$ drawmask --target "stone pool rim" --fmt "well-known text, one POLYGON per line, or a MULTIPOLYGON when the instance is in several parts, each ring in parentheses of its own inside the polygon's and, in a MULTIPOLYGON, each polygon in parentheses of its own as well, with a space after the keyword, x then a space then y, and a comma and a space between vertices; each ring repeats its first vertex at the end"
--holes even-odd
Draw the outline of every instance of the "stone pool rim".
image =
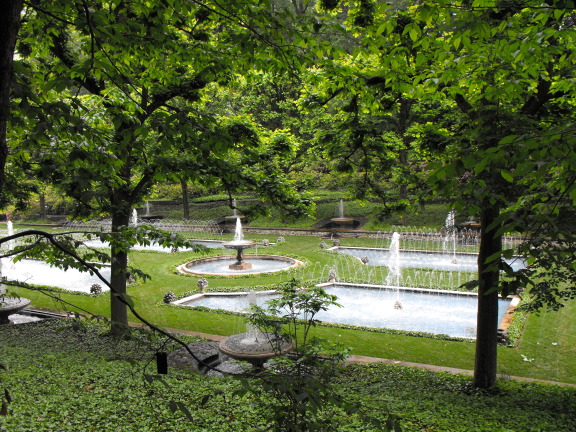
POLYGON ((288 267, 274 270, 268 270, 257 272, 243 273, 238 271, 238 274, 231 273, 218 273, 210 272, 192 271, 188 266, 192 264, 201 264, 216 261, 222 261, 235 260, 235 255, 222 255, 196 259, 180 265, 176 268, 180 273, 203 276, 235 277, 279 272, 288 270, 299 266, 303 266, 304 262, 297 259, 279 255, 259 254, 245 254, 244 259, 249 262, 252 259, 276 261, 281 261, 292 264, 288 267))

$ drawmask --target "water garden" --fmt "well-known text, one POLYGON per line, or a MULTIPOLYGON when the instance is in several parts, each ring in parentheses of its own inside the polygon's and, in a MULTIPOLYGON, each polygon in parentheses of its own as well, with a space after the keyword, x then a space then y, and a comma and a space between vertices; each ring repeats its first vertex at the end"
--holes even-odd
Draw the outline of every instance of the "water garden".
POLYGON ((419 431, 575 431, 576 163, 574 124, 576 36, 573 1, 474 1, 270 0, 254 1, 30 2, 7 0, 0 39, 0 217, 6 228, 0 235, 0 431, 419 431), (159 201, 179 207, 166 211, 148 205, 159 201))
MULTIPOLYGON (((314 335, 329 340, 335 340, 351 349, 350 354, 390 360, 388 365, 348 366, 347 371, 339 371, 339 383, 367 406, 367 387, 360 390, 362 379, 379 380, 393 387, 414 385, 413 394, 428 386, 445 404, 453 386, 463 395, 492 399, 493 394, 475 394, 466 377, 443 372, 426 372, 403 366, 412 363, 471 371, 473 364, 476 294, 462 286, 473 277, 477 242, 474 231, 452 227, 449 214, 443 228, 435 229, 396 226, 387 231, 363 233, 329 230, 320 235, 276 235, 255 233, 239 222, 222 229, 213 223, 197 223, 193 229, 177 223, 163 224, 202 247, 179 250, 152 245, 136 247, 129 254, 131 264, 145 270, 152 278, 134 281, 129 287, 129 294, 140 312, 162 327, 221 336, 242 335, 246 330, 246 309, 252 302, 261 304, 275 296, 274 289, 294 278, 321 286, 336 297, 342 306, 317 315, 321 323, 313 329, 314 335), (270 260, 280 262, 284 269, 268 265, 270 260), (202 268, 207 264, 218 263, 218 268, 202 268), (355 372, 361 375, 348 382, 355 372)), ((535 315, 514 312, 519 298, 502 299, 499 322, 507 334, 498 347, 500 377, 520 377, 574 384, 574 365, 570 312, 573 305, 568 304, 566 310, 535 315)), ((5 259, 2 267, 5 275, 42 286, 44 291, 17 290, 39 309, 57 309, 106 316, 109 312, 109 293, 89 273, 63 272, 40 262, 27 260, 11 263, 5 259)), ((145 343, 100 341, 97 328, 86 327, 81 336, 67 329, 65 339, 86 338, 109 358, 140 360, 151 354, 145 343)), ((565 415, 575 395, 562 387, 523 383, 512 380, 499 383, 498 391, 511 397, 509 386, 522 388, 533 397, 545 388, 565 415)), ((211 391, 233 392, 229 383, 215 382, 213 387, 204 387, 202 397, 212 401, 204 407, 234 414, 227 399, 219 400, 211 391)), ((93 237, 100 230, 87 223, 53 230, 93 232, 85 245, 104 251, 109 247, 93 237)), ((3 342, 10 346, 9 334, 27 334, 26 326, 37 326, 41 323, 31 323, 23 326, 11 326, 3 342)), ((178 405, 169 418, 195 417, 185 405, 178 405)), ((440 416, 420 408, 424 421, 441 426, 440 416)), ((550 425, 548 430, 569 430, 569 426, 552 423, 545 415, 539 422, 550 425)), ((470 426, 444 425, 439 430, 469 430, 470 426)), ((416 422, 401 420, 405 430, 419 430, 416 422)), ((148 377, 154 376, 155 362, 148 357, 148 377)), ((150 378, 148 392, 157 393, 156 382, 150 378)), ((168 392, 173 398, 181 389, 179 383, 168 392)), ((394 413, 394 404, 387 401, 385 413, 394 413)), ((524 261, 512 258, 509 265, 524 266, 524 261)), ((223 420, 212 412, 208 417, 217 424, 223 420)), ((61 341, 55 344, 69 356, 68 348, 61 341)), ((9 227, 12 232, 31 228, 17 225, 9 227)), ((423 401, 409 398, 407 403, 422 406, 423 401)), ((94 356, 88 350, 70 357, 94 356)), ((165 408, 158 408, 156 414, 165 419, 165 408)), ((47 333, 57 331, 53 324, 48 324, 47 333)), ((30 346, 41 343, 30 335, 30 346)), ((571 420, 561 415, 560 420, 571 426, 571 420)), ((521 241, 518 237, 509 236, 507 242, 521 241)), ((400 412, 410 412, 411 408, 402 405, 400 412)), ((178 346, 170 345, 164 351, 177 350, 178 346)), ((463 405, 461 417, 471 407, 463 405)), ((397 390, 387 387, 385 393, 392 394, 397 390)), ((125 374, 131 368, 122 365, 125 374)), ((156 340, 152 345, 166 343, 156 340)), ((182 373, 171 370, 170 375, 182 373)))
MULTIPOLYGON (((186 254, 203 255, 183 263, 173 262, 171 271, 198 290, 184 293, 172 290, 167 277, 162 277, 166 290, 163 299, 170 306, 199 310, 206 309, 241 314, 248 306, 248 292, 257 292, 257 302, 261 304, 274 297, 275 285, 294 279, 321 286, 338 297, 341 305, 322 312, 317 318, 328 323, 370 328, 374 330, 425 334, 429 337, 451 337, 469 339, 475 337, 476 295, 462 286, 472 278, 477 264, 477 234, 470 230, 457 231, 450 213, 441 231, 403 227, 387 232, 365 233, 347 239, 342 231, 327 230, 320 237, 312 236, 318 243, 312 246, 308 240, 302 248, 303 238, 287 237, 291 241, 296 240, 300 255, 282 253, 288 240, 280 235, 273 243, 269 239, 245 240, 240 217, 236 218, 231 228, 218 228, 215 222, 197 224, 196 232, 183 232, 199 248, 171 249, 157 245, 135 246, 133 252, 154 253, 154 261, 163 255, 181 258, 186 254), (233 240, 227 240, 225 232, 232 232, 233 240), (231 257, 229 250, 235 251, 231 257)), ((3 275, 14 280, 59 288, 66 291, 100 294, 108 290, 102 288, 96 275, 72 269, 62 270, 41 261, 25 259, 16 263, 4 258, 3 275)), ((519 297, 501 298, 498 322, 506 322, 501 330, 507 334, 519 297)), ((170 229, 181 234, 186 225, 158 221, 159 228, 170 229)), ((89 248, 104 249, 110 246, 95 239, 86 239, 84 245, 89 248)), ((521 258, 513 258, 509 260, 512 268, 522 268, 526 265, 521 258)), ((139 282, 130 289, 146 291, 147 282, 139 282)), ((110 269, 106 266, 101 273, 105 278, 110 279, 110 269)), ((518 319, 513 332, 522 327, 523 319, 518 319)), ((74 228, 86 230, 91 224, 80 224, 74 228)), ((511 243, 523 240, 510 237, 505 240, 511 243)), ((7 226, 9 236, 13 229, 10 221, 7 226)), ((133 226, 139 223, 134 212, 133 226)))

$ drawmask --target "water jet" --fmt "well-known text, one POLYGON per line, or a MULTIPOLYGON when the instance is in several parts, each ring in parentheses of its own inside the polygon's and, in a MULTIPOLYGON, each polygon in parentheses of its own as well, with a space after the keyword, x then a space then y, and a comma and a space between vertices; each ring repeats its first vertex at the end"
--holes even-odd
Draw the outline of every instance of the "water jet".
POLYGON ((243 235, 241 222, 239 218, 237 218, 236 221, 235 233, 233 241, 223 243, 224 248, 236 250, 236 262, 229 265, 229 268, 233 270, 248 270, 252 268, 252 264, 244 261, 243 256, 243 251, 246 249, 251 248, 255 246, 255 242, 246 240, 243 239, 243 235))

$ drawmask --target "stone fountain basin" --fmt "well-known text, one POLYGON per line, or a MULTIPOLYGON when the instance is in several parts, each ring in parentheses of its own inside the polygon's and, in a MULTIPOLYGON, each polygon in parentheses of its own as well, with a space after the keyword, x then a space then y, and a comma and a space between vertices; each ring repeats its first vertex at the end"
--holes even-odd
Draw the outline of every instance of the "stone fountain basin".
POLYGON ((248 248, 252 247, 256 245, 256 242, 248 240, 232 240, 234 241, 223 242, 222 245, 226 248, 234 249, 239 248, 248 248))
POLYGON ((229 265, 237 261, 233 256, 219 256, 200 258, 179 266, 178 270, 183 273, 206 276, 206 275, 235 276, 246 274, 268 273, 286 270, 293 267, 304 265, 302 261, 287 257, 274 255, 261 255, 256 254, 244 256, 245 260, 253 264, 253 269, 246 271, 237 271, 228 269, 229 265))
POLYGON ((8 315, 14 314, 18 312, 26 307, 30 304, 30 299, 14 297, 0 297, 0 324, 5 324, 9 322, 8 315))
POLYGON ((274 335, 270 333, 260 333, 256 337, 251 333, 242 333, 228 337, 220 342, 219 349, 222 353, 237 360, 246 361, 255 365, 261 365, 271 358, 285 353, 291 350, 293 346, 292 342, 287 340, 281 340, 276 348, 273 346, 270 340, 274 335))

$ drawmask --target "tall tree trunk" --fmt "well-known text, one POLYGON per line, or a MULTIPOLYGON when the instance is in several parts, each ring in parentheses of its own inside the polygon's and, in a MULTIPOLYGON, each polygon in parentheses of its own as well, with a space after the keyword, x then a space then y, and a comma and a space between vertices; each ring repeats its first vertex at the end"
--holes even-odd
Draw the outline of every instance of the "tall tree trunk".
POLYGON ((13 59, 17 37, 20 26, 21 14, 23 7, 23 0, 4 0, 2 7, 2 11, 0 14, 0 194, 3 194, 5 176, 4 175, 6 162, 8 157, 7 134, 7 124, 9 115, 10 87, 12 76, 13 59))
MULTIPOLYGON (((401 137, 403 144, 403 148, 399 153, 399 160, 404 170, 408 168, 408 150, 410 143, 410 138, 407 134, 407 130, 409 123, 411 108, 413 104, 412 100, 401 97, 398 118, 397 128, 396 132, 401 137)), ((408 199, 408 189, 407 184, 404 179, 401 179, 399 191, 399 195, 401 199, 408 199)))
POLYGON ((502 251, 502 239, 500 235, 496 235, 497 227, 492 226, 499 214, 499 208, 497 204, 491 204, 488 198, 484 198, 482 205, 481 218, 480 248, 478 259, 478 275, 479 279, 478 298, 477 331, 473 386, 480 388, 489 388, 495 384, 497 372, 497 339, 498 317, 498 291, 499 273, 498 269, 488 270, 488 266, 493 264, 486 264, 486 259, 492 255, 502 251))
MULTIPOLYGON (((112 287, 110 300, 111 304, 111 333, 116 336, 120 336, 126 333, 128 326, 128 310, 126 304, 120 299, 127 294, 127 281, 128 251, 113 244, 111 246, 111 278, 110 282, 112 287)), ((112 201, 112 233, 119 233, 120 227, 129 225, 131 210, 130 205, 129 194, 121 190, 117 190, 113 192, 112 201)))
POLYGON ((44 193, 40 193, 39 196, 39 202, 40 210, 39 214, 41 219, 47 219, 47 212, 45 195, 44 193))
POLYGON ((190 213, 188 195, 188 188, 187 183, 185 179, 181 179, 182 202, 183 210, 183 215, 184 219, 190 219, 190 213))

